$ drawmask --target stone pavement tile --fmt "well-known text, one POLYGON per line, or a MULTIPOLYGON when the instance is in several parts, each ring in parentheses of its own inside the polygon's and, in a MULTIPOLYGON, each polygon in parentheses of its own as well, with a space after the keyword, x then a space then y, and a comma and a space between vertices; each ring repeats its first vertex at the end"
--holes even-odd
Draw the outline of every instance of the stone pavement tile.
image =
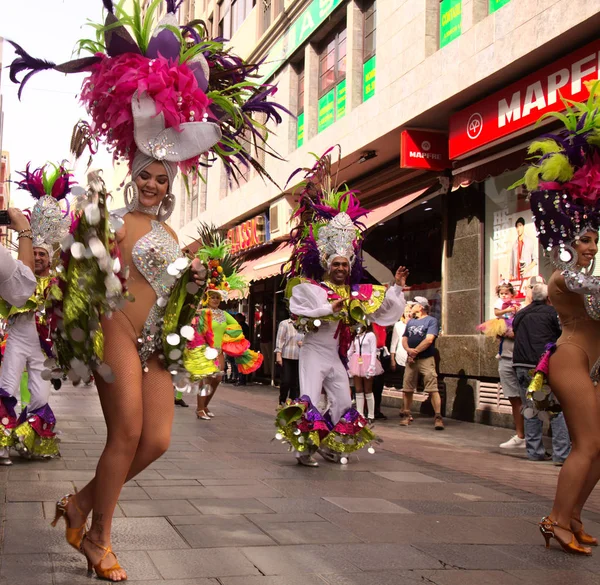
POLYGON ((361 539, 348 531, 342 531, 335 525, 326 521, 320 522, 295 522, 285 523, 277 522, 273 523, 263 522, 261 525, 261 529, 280 545, 319 544, 356 543, 362 542, 361 539))
MULTIPOLYGON (((85 450, 74 448, 67 449, 61 445, 61 456, 63 460, 67 461, 73 459, 79 459, 87 457, 88 455, 85 450)), ((95 457, 97 459, 101 453, 99 451, 95 457)))
MULTIPOLYGON (((208 550, 202 549, 184 550, 160 550, 152 553, 152 560, 164 579, 195 579, 203 577, 256 576, 260 574, 257 569, 239 549, 231 548, 216 548, 208 550)), ((258 550, 250 548, 245 550, 258 550)), ((266 548, 272 550, 271 546, 266 548)))
POLYGON ((325 513, 336 513, 340 512, 340 508, 320 497, 306 497, 302 498, 259 498, 259 501, 266 505, 275 512, 280 513, 288 513, 292 511, 296 513, 304 512, 320 514, 325 513))
POLYGON ((134 585, 221 585, 221 582, 216 579, 210 578, 198 578, 196 579, 159 580, 150 580, 136 581, 134 585))
POLYGON ((212 479, 205 479, 199 480, 202 485, 207 486, 255 486, 259 485, 264 487, 264 483, 262 483, 259 479, 253 478, 232 478, 228 479, 222 478, 214 478, 212 479))
POLYGON ((85 443, 98 443, 103 444, 106 440, 106 436, 101 435, 96 433, 92 434, 88 434, 76 433, 76 440, 85 443))
POLYGON ((349 466, 340 466, 336 467, 322 465, 318 469, 310 468, 299 465, 291 466, 270 466, 270 477, 277 479, 306 479, 323 481, 328 480, 339 480, 349 482, 356 482, 373 481, 377 479, 372 473, 364 471, 356 471, 349 466))
POLYGON ((179 515, 198 514, 198 511, 188 502, 184 500, 143 500, 139 501, 123 501, 120 505, 125 515, 130 518, 153 517, 172 515, 179 515))
POLYGON ((214 493, 212 493, 206 488, 198 484, 191 486, 150 487, 144 487, 144 490, 152 500, 175 500, 198 499, 208 497, 216 497, 214 493))
POLYGON ((289 512, 291 513, 271 514, 248 514, 247 518, 261 528, 265 525, 270 525, 278 523, 286 523, 323 522, 324 518, 316 514, 310 513, 303 513, 289 512))
POLYGON ((417 489, 399 491, 395 485, 396 499, 423 500, 430 500, 458 502, 487 501, 498 501, 515 502, 519 500, 515 497, 496 490, 490 489, 474 483, 464 483, 460 484, 444 483, 420 484, 417 489))
POLYGON ((545 549, 543 538, 540 533, 539 537, 540 543, 538 546, 509 545, 501 545, 494 547, 498 552, 512 556, 519 563, 524 562, 527 566, 514 565, 506 568, 511 569, 528 569, 535 568, 547 570, 549 569, 580 570, 584 569, 596 573, 600 573, 600 558, 592 556, 590 557, 571 555, 566 553, 560 548, 558 544, 551 541, 551 549, 545 549))
POLYGON ((18 466, 12 465, 8 472, 8 480, 12 482, 15 481, 39 481, 40 477, 40 470, 31 468, 27 469, 23 468, 23 466, 18 466))
POLYGON ((351 513, 374 513, 397 514, 410 514, 410 511, 393 503, 386 500, 377 498, 355 497, 324 497, 323 499, 351 513))
POLYGON ((537 569, 513 570, 508 570, 507 572, 521 579, 521 583, 529 585, 542 585, 568 583, 572 585, 600 585, 600 574, 590 572, 583 570, 553 570, 555 569, 541 571, 537 569))
POLYGON ((147 469, 150 470, 160 471, 161 470, 178 469, 175 463, 161 459, 159 459, 150 465, 147 469))
POLYGON ((186 480, 164 480, 166 479, 152 480, 154 479, 146 480, 142 479, 138 480, 133 480, 138 486, 143 488, 152 487, 171 487, 194 486, 200 486, 200 483, 196 480, 184 479, 186 480))
POLYGON ((275 545, 276 543, 258 527, 242 516, 200 516, 207 520, 201 524, 178 525, 177 530, 192 548, 211 548, 218 547, 275 545))
POLYGON ((448 502, 440 502, 433 500, 428 501, 410 500, 396 500, 397 503, 401 503, 402 507, 416 514, 423 515, 437 515, 470 516, 477 515, 464 506, 448 502))
POLYGON ((355 513, 351 514, 342 512, 338 509, 336 513, 326 512, 319 512, 320 515, 337 526, 341 531, 357 535, 363 542, 374 543, 386 543, 409 544, 419 538, 429 542, 427 534, 415 529, 414 524, 407 524, 406 520, 412 517, 412 515, 355 513))
POLYGON ((410 483, 440 483, 442 480, 433 477, 420 472, 408 471, 374 471, 373 474, 384 478, 393 482, 410 483))
POLYGON ((2 564, 0 572, 0 583, 8 585, 53 585, 52 570, 52 563, 49 554, 3 554, 2 559, 2 564))
POLYGON ((283 494, 278 491, 267 486, 264 483, 255 485, 244 485, 224 486, 226 485, 210 486, 204 489, 207 489, 206 497, 233 499, 236 498, 260 498, 258 497, 272 498, 283 497, 283 494))
POLYGON ((326 583, 320 575, 306 574, 294 576, 292 575, 287 575, 251 577, 225 577, 218 580, 223 585, 325 585, 326 583))
POLYGON ((85 449, 87 450, 79 451, 77 452, 77 456, 80 456, 82 452, 84 456, 92 458, 99 458, 102 454, 103 450, 101 449, 85 449))
POLYGON ((40 480, 45 482, 62 481, 89 481, 94 477, 95 473, 93 470, 54 470, 50 471, 40 471, 39 474, 40 480))
POLYGON ((9 482, 7 492, 7 501, 12 502, 38 502, 61 497, 65 494, 69 493, 73 491, 73 483, 68 481, 62 482, 36 482, 30 481, 26 482, 18 481, 13 482, 9 482))
MULTIPOLYGON (((201 500, 191 500, 192 505, 203 514, 229 515, 232 514, 246 514, 267 513, 271 512, 271 507, 256 499, 244 499, 240 498, 232 499, 212 499, 206 498, 201 500)), ((271 498, 271 500, 280 498, 271 498)), ((171 514, 176 516, 176 513, 171 514)))
POLYGON ((503 517, 531 517, 539 519, 549 513, 551 507, 547 504, 528 502, 467 502, 456 504, 461 508, 474 515, 492 517, 498 516, 503 517))
POLYGON ((440 568, 440 564, 434 555, 429 555, 409 545, 385 544, 338 544, 325 546, 328 552, 345 556, 347 561, 364 571, 374 571, 440 568))
MULTIPOLYGON (((75 553, 67 555, 52 555, 52 559, 54 574, 54 585, 89 585, 91 579, 87 574, 87 566, 85 558, 81 554, 75 553)), ((123 551, 118 554, 118 559, 121 566, 127 571, 128 580, 137 582, 141 580, 156 580, 161 578, 160 574, 153 564, 148 554, 144 551, 123 551)))
MULTIPOLYGON (((344 497, 348 495, 350 489, 348 484, 343 479, 337 480, 326 480, 320 481, 318 478, 318 469, 315 469, 315 479, 266 479, 265 483, 269 486, 288 497, 301 497, 307 494, 317 494, 322 497, 344 497)), ((361 486, 361 493, 367 492, 375 497, 380 497, 386 499, 397 497, 398 493, 397 487, 390 483, 390 488, 386 489, 369 482, 364 482, 361 486)))
POLYGON ((71 548, 65 540, 64 525, 60 524, 60 529, 51 527, 47 519, 39 518, 32 518, 25 522, 20 518, 14 519, 6 520, 4 524, 4 533, 3 554, 4 556, 13 554, 18 555, 24 551, 28 553, 63 553, 70 552, 71 548))
POLYGON ((6 519, 19 519, 42 518, 44 517, 42 504, 39 502, 10 502, 5 505, 6 519))
POLYGON ((523 569, 530 568, 534 563, 525 559, 531 548, 520 546, 524 554, 523 560, 504 552, 495 546, 472 544, 416 544, 414 547, 436 558, 444 565, 452 568, 478 570, 490 570, 523 569))
POLYGON ((486 529, 494 534, 496 544, 512 544, 535 545, 539 544, 542 538, 537 524, 537 520, 533 521, 526 518, 502 517, 477 517, 478 518, 464 518, 479 528, 486 529))
POLYGON ((333 573, 356 570, 356 565, 349 561, 346 555, 322 545, 293 545, 284 547, 258 547, 241 549, 244 554, 259 570, 263 575, 285 575, 333 573))
POLYGON ((162 479, 170 479, 174 480, 183 479, 190 479, 197 480, 217 478, 221 477, 222 470, 200 470, 178 469, 173 470, 158 470, 162 479))
POLYGON ((328 585, 414 585, 417 583, 424 584, 421 574, 425 571, 419 570, 414 571, 395 571, 359 572, 333 575, 327 574, 321 575, 321 578, 325 580, 328 585))
MULTIPOLYGON (((196 514, 195 515, 185 516, 168 516, 167 519, 172 525, 176 527, 190 525, 209 525, 219 519, 226 518, 230 518, 228 519, 243 521, 246 517, 240 514, 220 515, 196 514)), ((268 517, 268 514, 263 515, 268 517)))
POLYGON ((229 469, 223 469, 219 470, 215 477, 226 479, 237 479, 241 478, 246 479, 265 479, 271 477, 278 477, 272 472, 274 471, 267 469, 271 466, 262 466, 264 467, 229 469))
POLYGON ((66 469, 73 470, 95 470, 97 466, 98 461, 95 459, 71 459, 66 461, 66 469))
MULTIPOLYGON (((439 585, 524 585, 526 584, 516 576, 504 571, 482 570, 461 570, 445 569, 447 570, 429 571, 423 571, 423 577, 426 582, 430 582, 439 585)), ((545 585, 552 583, 562 583, 567 581, 544 581, 545 585)), ((572 582, 573 585, 578 582, 572 582)))
MULTIPOLYGON (((172 549, 188 549, 187 544, 165 518, 115 518, 112 527, 112 544, 115 551, 152 551, 172 549)), ((152 559, 155 553, 151 552, 152 559)))
POLYGON ((119 501, 129 501, 150 500, 149 496, 143 488, 134 486, 132 485, 126 484, 122 489, 119 495, 119 501))

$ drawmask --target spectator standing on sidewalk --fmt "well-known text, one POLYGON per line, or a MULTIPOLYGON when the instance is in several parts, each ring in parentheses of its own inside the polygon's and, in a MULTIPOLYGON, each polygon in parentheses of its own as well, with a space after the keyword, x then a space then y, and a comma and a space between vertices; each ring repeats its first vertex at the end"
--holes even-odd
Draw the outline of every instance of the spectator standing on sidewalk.
POLYGON ((503 396, 508 399, 511 405, 513 417, 515 424, 516 434, 507 441, 500 444, 499 447, 503 449, 509 449, 524 448, 526 443, 525 439, 524 422, 522 411, 521 388, 516 371, 513 367, 514 334, 512 330, 508 330, 500 345, 499 355, 498 369, 503 396))
POLYGON ((289 397, 292 400, 299 398, 299 353, 302 340, 304 336, 297 331, 295 327, 292 319, 288 318, 280 322, 277 333, 275 351, 276 363, 282 368, 279 401, 280 406, 284 405, 289 397))
MULTIPOLYGON (((521 401, 527 406, 527 390, 531 380, 530 371, 535 368, 545 350, 547 344, 555 343, 562 333, 557 312, 548 302, 548 287, 544 284, 535 284, 532 290, 532 302, 516 314, 513 322, 514 340, 513 363, 521 390, 521 401)), ((527 455, 530 460, 537 461, 542 461, 546 459, 546 454, 542 439, 543 421, 536 415, 531 418, 525 418, 524 425, 527 455)), ((552 458, 555 464, 561 465, 567 457, 570 451, 570 438, 562 411, 551 419, 553 454, 552 458)))
POLYGON ((390 354, 387 348, 387 328, 374 323, 371 325, 377 341, 377 348, 378 356, 384 372, 374 377, 372 383, 372 389, 375 403, 374 408, 375 411, 374 416, 375 419, 385 420, 388 418, 381 412, 382 394, 383 396, 385 372, 388 368, 390 354))
POLYGON ((400 426, 406 426, 410 425, 410 417, 413 394, 417 387, 419 374, 423 375, 425 392, 429 393, 434 412, 434 430, 444 430, 444 425, 441 413, 441 401, 437 381, 437 374, 435 360, 435 341, 439 333, 439 325, 437 319, 428 315, 429 303, 426 298, 418 296, 414 298, 413 317, 408 322, 402 338, 403 347, 407 353, 407 358, 403 384, 404 410, 401 414, 400 426))

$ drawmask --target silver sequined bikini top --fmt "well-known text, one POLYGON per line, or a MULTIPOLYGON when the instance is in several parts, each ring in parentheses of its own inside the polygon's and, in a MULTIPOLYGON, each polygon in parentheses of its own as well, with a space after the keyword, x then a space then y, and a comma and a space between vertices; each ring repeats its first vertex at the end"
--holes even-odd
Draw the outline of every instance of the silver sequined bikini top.
POLYGON ((182 255, 179 245, 171 235, 160 222, 153 220, 151 224, 151 231, 139 239, 134 246, 132 252, 133 264, 153 288, 158 298, 168 297, 177 278, 167 273, 167 267, 182 255))

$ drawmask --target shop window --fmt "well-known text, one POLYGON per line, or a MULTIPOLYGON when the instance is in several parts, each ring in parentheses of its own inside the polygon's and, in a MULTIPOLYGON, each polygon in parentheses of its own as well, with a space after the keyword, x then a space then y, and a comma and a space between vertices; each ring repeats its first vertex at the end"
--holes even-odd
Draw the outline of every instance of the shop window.
POLYGON ((259 0, 259 5, 261 8, 261 34, 267 31, 281 11, 282 0, 259 0))
POLYGON ((305 84, 305 79, 304 64, 302 64, 301 68, 297 75, 297 82, 298 86, 297 95, 297 146, 298 148, 302 146, 304 142, 304 131, 305 127, 304 120, 304 106, 305 84))
POLYGON ((547 280, 553 271, 546 258, 541 254, 526 190, 522 188, 508 189, 515 181, 522 177, 522 171, 518 170, 485 180, 485 319, 493 318, 493 308, 498 299, 497 286, 501 283, 509 281, 512 285, 517 299, 525 299, 530 277, 541 275, 547 280))
POLYGON ((180 229, 185 225, 186 221, 186 211, 187 195, 185 183, 182 176, 180 182, 180 206, 179 225, 180 229))
POLYGON ((415 296, 423 296, 430 301, 430 314, 441 322, 441 302, 442 236, 442 199, 437 197, 379 225, 367 233, 362 249, 372 258, 366 262, 367 268, 365 279, 372 283, 382 283, 389 282, 398 266, 410 266, 410 281, 405 293, 407 298, 411 299, 415 296), (369 263, 373 271, 369 273, 369 263))
POLYGON ((318 132, 324 130, 345 114, 346 104, 346 53, 347 47, 345 27, 331 36, 323 46, 319 58, 319 92, 318 115, 318 132))
POLYGON ((460 36, 462 31, 462 0, 440 0, 439 20, 440 24, 439 29, 440 48, 445 46, 460 36))
POLYGON ((253 8, 256 0, 223 0, 219 6, 219 36, 229 39, 232 37, 249 15, 253 8))
POLYGON ((377 13, 376 8, 376 0, 367 5, 364 14, 364 38, 363 61, 363 101, 367 100, 373 96, 375 92, 376 74, 376 17, 377 13))

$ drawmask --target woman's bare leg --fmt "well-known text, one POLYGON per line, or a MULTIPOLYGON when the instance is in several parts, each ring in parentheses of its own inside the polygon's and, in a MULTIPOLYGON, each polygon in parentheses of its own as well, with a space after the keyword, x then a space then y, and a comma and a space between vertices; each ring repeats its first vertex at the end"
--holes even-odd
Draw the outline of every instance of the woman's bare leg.
MULTIPOLYGON (((597 463, 600 452, 600 429, 598 425, 600 418, 600 407, 595 388, 589 377, 589 365, 587 355, 577 347, 566 344, 560 346, 552 357, 550 364, 550 385, 561 404, 572 442, 572 449, 560 472, 551 516, 560 526, 569 527, 572 517, 580 511, 597 481, 598 472, 597 463)), ((568 542, 570 538, 570 534, 559 529, 557 534, 568 542)))
MULTIPOLYGON (((91 504, 93 511, 91 527, 88 532, 89 539, 105 547, 110 546, 112 519, 120 492, 125 482, 140 441, 143 423, 142 380, 142 369, 132 331, 124 321, 126 319, 117 312, 113 318, 104 322, 103 327, 105 335, 105 351, 104 360, 112 369, 115 376, 115 383, 109 384, 98 378, 96 383, 107 428, 107 441, 97 466, 95 478, 81 492, 77 502, 91 504)), ((94 564, 98 563, 104 554, 103 550, 84 540, 83 547, 94 564)), ((107 568, 115 564, 115 557, 111 553, 102 561, 101 568, 107 568)), ((109 576, 112 580, 121 580, 127 578, 123 569, 112 572, 109 576)))

